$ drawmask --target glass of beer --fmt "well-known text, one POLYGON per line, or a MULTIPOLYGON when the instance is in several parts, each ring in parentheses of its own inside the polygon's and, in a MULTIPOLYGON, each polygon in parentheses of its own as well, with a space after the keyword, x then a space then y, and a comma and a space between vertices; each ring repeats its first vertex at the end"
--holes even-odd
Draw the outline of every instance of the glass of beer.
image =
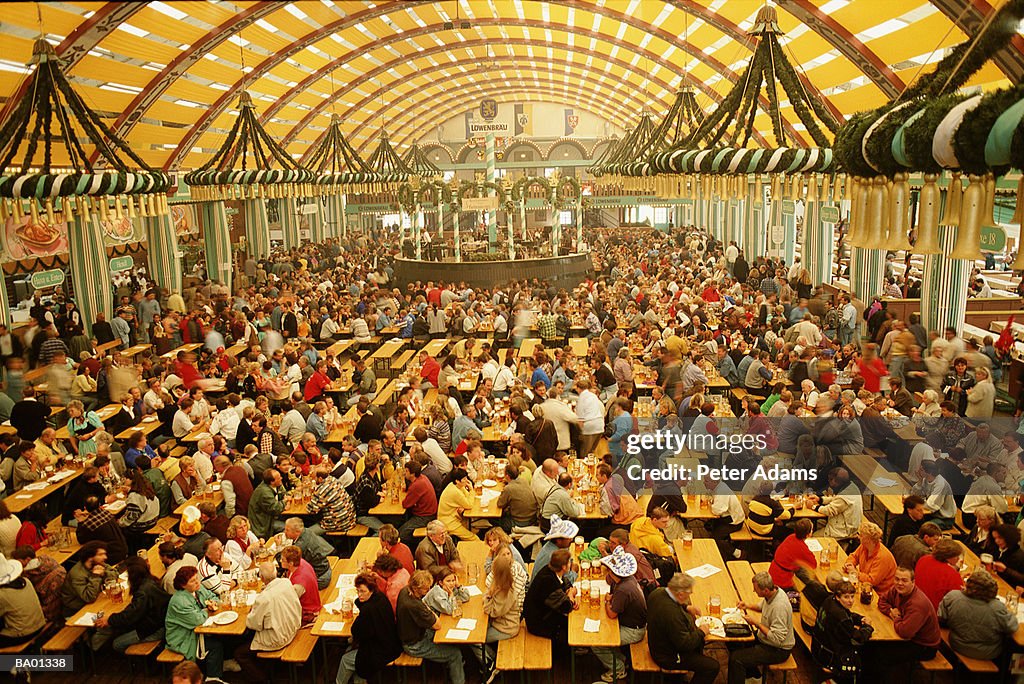
POLYGON ((820 564, 821 568, 825 569, 829 569, 831 566, 831 548, 828 546, 824 546, 820 554, 820 564))
POLYGON ((717 617, 721 617, 721 596, 717 594, 714 594, 709 598, 708 611, 711 616, 717 617))
POLYGON ((860 585, 860 602, 865 605, 871 605, 873 594, 871 583, 865 582, 860 585))
POLYGON ((584 538, 581 536, 577 536, 574 540, 573 550, 572 555, 577 556, 581 553, 584 545, 584 538))
POLYGON ((992 554, 986 553, 982 553, 979 558, 981 563, 985 570, 991 572, 994 560, 992 554))
POLYGON ((580 578, 589 578, 591 574, 591 562, 583 560, 585 561, 580 561, 580 578))
POLYGON ((688 529, 684 531, 682 536, 684 549, 691 550, 693 546, 693 532, 688 529))
POLYGON ((591 584, 589 592, 589 600, 591 608, 597 608, 600 606, 601 598, 601 592, 600 587, 591 584))

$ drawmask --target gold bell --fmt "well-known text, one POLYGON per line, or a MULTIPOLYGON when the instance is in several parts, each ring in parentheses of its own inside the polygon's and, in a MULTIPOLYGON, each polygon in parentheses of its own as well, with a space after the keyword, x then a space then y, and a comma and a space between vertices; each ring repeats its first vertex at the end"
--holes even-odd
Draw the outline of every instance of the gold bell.
POLYGON ((919 196, 918 207, 917 238, 912 251, 915 254, 937 254, 942 253, 939 237, 939 210, 941 202, 941 191, 937 184, 938 174, 924 174, 923 183, 919 196))
POLYGON ((953 259, 974 261, 983 258, 980 248, 981 232, 985 209, 985 197, 984 180, 981 176, 970 175, 968 187, 963 191, 961 203, 958 229, 953 249, 949 256, 953 259))

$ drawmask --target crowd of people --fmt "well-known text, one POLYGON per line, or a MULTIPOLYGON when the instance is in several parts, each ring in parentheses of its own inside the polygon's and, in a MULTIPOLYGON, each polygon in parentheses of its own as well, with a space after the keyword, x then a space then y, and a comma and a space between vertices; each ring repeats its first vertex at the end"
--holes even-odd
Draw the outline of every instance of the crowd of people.
MULTIPOLYGON (((99 317, 86 340, 74 304, 60 294, 34 304, 28 328, 0 331, 4 371, 0 411, 17 433, 0 435, 0 479, 8 495, 46 478, 63 462, 79 460, 82 471, 57 507, 46 500, 16 514, 0 502, 0 647, 21 642, 81 611, 119 571, 126 571, 132 601, 123 611, 97 620, 88 645, 122 651, 138 641, 161 640, 215 678, 267 679, 256 652, 279 649, 318 616, 341 536, 360 524, 380 540, 380 556, 354 580, 359 612, 336 681, 373 677, 402 652, 443 663, 453 684, 466 681, 463 649, 433 643, 439 615, 456 613, 466 598, 457 541, 485 540, 489 548, 484 606, 490 620, 485 647, 464 649, 487 683, 496 678, 495 645, 524 628, 566 650, 568 614, 580 605, 575 582, 582 559, 600 563, 612 597, 604 610, 618 620, 622 647, 645 639, 660 667, 695 671, 695 682, 713 682, 721 664, 705 653, 708 628, 689 599, 696 579, 680 571, 671 543, 689 534, 714 538, 724 559, 772 560, 771 570, 752 578, 759 605, 741 605, 757 643, 730 652, 728 681, 740 684, 760 667, 784 661, 795 646, 790 596, 798 581, 815 612, 813 659, 842 679, 839 663, 908 663, 934 656, 940 622, 950 628, 952 649, 972 657, 1003 659, 1017 618, 993 597, 997 577, 1024 592, 1024 558, 1014 501, 1024 481, 1022 398, 1009 414, 996 412, 997 389, 1010 360, 1004 339, 987 339, 982 346, 892 315, 882 295, 867 303, 812 282, 805 267, 744 253, 693 228, 636 238, 609 231, 593 234, 594 276, 572 289, 526 280, 481 289, 443 281, 396 284, 386 234, 317 244, 242 262, 234 291, 197 277, 180 293, 136 281, 109 322, 99 317), (712 466, 782 465, 810 473, 807 478, 649 482, 629 476, 629 464, 660 465, 677 454, 627 448, 631 435, 654 428, 685 434, 743 433, 762 437, 763 448, 700 454, 712 466), (909 484, 902 513, 883 531, 865 511, 865 494, 843 459, 876 458, 909 484), (446 352, 417 354, 387 402, 376 402, 379 370, 358 353, 393 337, 420 349, 431 339, 450 339, 446 352), (243 639, 201 638, 194 631, 248 576, 265 586, 251 606, 243 639), (871 625, 849 609, 861 583, 870 583, 904 643, 869 644, 871 625), (833 536, 850 549, 849 565, 820 584, 811 573, 810 536, 833 536), (481 479, 501 480, 500 517, 483 526, 465 516, 481 479), (53 516, 74 529, 81 548, 66 569, 41 550, 54 544, 53 516), (956 568, 962 553, 942 533, 963 525, 965 545, 993 561, 964 579, 956 568), (821 520, 791 519, 778 500, 799 495, 821 520), (709 495, 708 515, 699 523, 684 517, 696 487, 709 495), (767 554, 731 540, 743 528, 772 541, 767 554), (405 515, 390 517, 371 512, 397 490, 405 515), (581 494, 593 484, 600 516, 588 518, 581 494), (45 393, 25 379, 26 368, 44 368, 45 393), (581 529, 591 544, 574 556, 569 549, 581 529), (184 505, 172 533, 153 532, 184 505), (216 483, 222 506, 197 496, 216 483), (152 344, 154 353, 124 354, 137 343, 152 344), (335 354, 330 345, 345 338, 356 343, 335 354), (575 461, 594 464, 586 483, 575 461), (154 419, 162 424, 156 431, 133 430, 154 419), (473 389, 460 388, 464 374, 476 377, 473 389), (50 417, 50 405, 66 406, 64 416, 50 417), (200 348, 160 357, 189 343, 200 348), (160 566, 135 554, 149 549, 160 566), (284 514, 300 500, 302 515, 284 514), (516 354, 528 338, 534 351, 516 354)), ((596 649, 605 682, 625 679, 628 649, 596 649)))

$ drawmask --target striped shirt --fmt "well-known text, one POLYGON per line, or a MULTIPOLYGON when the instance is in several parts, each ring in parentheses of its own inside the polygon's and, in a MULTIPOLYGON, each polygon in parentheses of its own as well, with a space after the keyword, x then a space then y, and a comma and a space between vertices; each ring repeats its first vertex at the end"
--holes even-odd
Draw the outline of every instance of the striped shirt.
POLYGON ((759 495, 750 501, 746 523, 751 533, 761 536, 771 536, 777 517, 789 518, 791 514, 777 501, 766 495, 759 495))
POLYGON ((322 529, 329 532, 346 532, 355 525, 356 512, 351 498, 336 478, 328 476, 317 488, 307 506, 309 512, 313 514, 322 513, 322 518, 320 522, 322 529))

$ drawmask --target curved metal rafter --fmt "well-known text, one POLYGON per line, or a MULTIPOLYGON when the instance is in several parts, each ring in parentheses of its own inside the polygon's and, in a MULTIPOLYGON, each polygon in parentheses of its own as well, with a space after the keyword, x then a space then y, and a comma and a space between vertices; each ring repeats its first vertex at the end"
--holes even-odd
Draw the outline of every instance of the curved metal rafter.
POLYGON ((545 154, 545 159, 551 160, 550 156, 553 150, 562 145, 570 146, 576 149, 580 154, 582 159, 588 159, 590 155, 584 144, 579 140, 563 137, 557 139, 550 144, 549 144, 545 154))
MULTIPOLYGON (((396 130, 407 131, 406 122, 417 121, 417 127, 421 126, 427 130, 457 113, 465 109, 466 89, 473 88, 468 92, 475 97, 481 92, 475 87, 477 82, 467 82, 463 88, 453 87, 444 95, 444 99, 425 100, 415 107, 403 110, 390 119, 391 123, 397 126, 396 130), (416 118, 424 116, 428 112, 432 118, 421 121, 416 118)), ((607 106, 622 112, 613 122, 625 127, 635 115, 636 107, 623 106, 621 92, 612 85, 592 77, 588 76, 579 80, 588 86, 587 94, 599 99, 607 106)), ((449 86, 457 82, 461 84, 468 77, 488 72, 484 67, 454 76, 449 86)), ((354 137, 371 124, 368 122, 357 125, 350 136, 354 137)), ((498 92, 514 91, 522 86, 509 87, 503 84, 498 84, 498 92)), ((408 131, 398 138, 402 143, 416 135, 415 131, 408 131)), ((543 79, 542 83, 558 84, 558 81, 543 79)), ((376 115, 391 111, 391 106, 386 109, 378 111, 376 115)), ((431 83, 417 89, 422 90, 430 87, 435 84, 431 83)), ((364 147, 369 143, 364 141, 357 150, 364 147)), ((359 108, 358 103, 353 109, 359 108)))
MULTIPOLYGON (((975 35, 983 26, 988 15, 998 9, 985 0, 929 0, 935 6, 967 36, 975 35)), ((1018 35, 1012 38, 1011 44, 1014 49, 999 50, 993 58, 995 63, 1014 84, 1024 80, 1024 36, 1018 35)), ((1005 4, 1000 1, 999 6, 1005 4)))
MULTIPOLYGON (((147 3, 135 1, 131 2, 108 2, 100 8, 89 18, 85 20, 54 49, 64 66, 63 71, 67 73, 91 50, 119 25, 132 17, 135 13, 144 8, 147 3)), ((5 123, 13 110, 27 93, 28 79, 23 79, 14 94, 9 97, 4 107, 0 112, 0 124, 5 123)))
MULTIPOLYGON (((379 92, 367 96, 344 111, 343 116, 349 116, 354 112, 367 112, 366 120, 356 125, 348 137, 353 138, 361 131, 372 124, 373 118, 397 105, 395 101, 380 110, 363 110, 379 100, 379 92)), ((433 113, 440 111, 438 100, 420 101, 416 105, 407 108, 397 115, 395 120, 427 108, 433 113)), ((587 83, 593 83, 603 92, 614 90, 609 97, 609 103, 621 107, 622 93, 614 89, 612 85, 589 76, 587 83)), ((454 67, 460 62, 453 62, 422 70, 415 73, 414 78, 422 78, 438 71, 444 71, 454 67)), ((453 79, 464 78, 468 73, 486 75, 490 70, 478 66, 477 68, 454 74, 453 79)), ((630 113, 618 119, 621 126, 634 117, 635 108, 630 113)), ((402 143, 416 133, 406 133, 404 137, 396 138, 396 142, 402 143)), ((290 133, 283 138, 282 145, 287 145, 295 136, 290 133)), ((516 61, 512 58, 506 56, 494 58, 498 61, 516 61)), ((802 140, 800 134, 791 128, 786 129, 795 137, 802 140)), ((417 128, 421 130, 429 130, 430 125, 418 123, 417 128)), ((460 108, 456 106, 447 110, 450 114, 455 112, 460 108)), ((547 62, 546 58, 537 57, 534 61, 541 62, 547 62)), ((419 89, 428 88, 437 83, 431 82, 419 89)), ((403 94, 403 101, 407 100, 409 94, 403 94)), ((665 83, 655 78, 654 83, 665 83)), ((300 121, 294 129, 297 134, 300 121)), ((358 149, 362 150, 366 143, 363 143, 358 149)), ((435 121, 439 118, 435 116, 430 121, 435 121)), ((309 115, 302 120, 310 119, 309 115)), ((394 130, 405 130, 400 127, 394 130)), ((564 63, 555 61, 558 65, 564 63)), ((330 101, 324 100, 325 104, 330 101)), ((547 73, 542 75, 548 77, 547 73)), ((763 141, 763 137, 758 139, 763 141)))
POLYGON ((438 141, 433 141, 429 142, 426 142, 421 145, 421 149, 425 155, 435 150, 440 150, 444 152, 448 158, 448 163, 454 163, 455 158, 450 148, 438 141))
MULTIPOLYGON (((190 150, 211 122, 220 116, 244 83, 256 81, 288 58, 341 29, 340 25, 346 22, 340 21, 328 24, 299 39, 284 50, 274 54, 255 67, 248 77, 235 83, 204 111, 197 122, 191 127, 165 164, 164 169, 176 168, 184 150, 190 150)), ((687 41, 681 41, 667 32, 653 27, 651 33, 701 61, 728 80, 734 80, 737 75, 724 64, 687 41)), ((351 53, 350 60, 382 45, 405 40, 416 35, 432 34, 445 29, 442 22, 392 36, 385 39, 375 41, 351 53)), ((550 25, 540 21, 508 18, 474 20, 475 27, 489 26, 518 27, 550 29, 550 25)), ((626 48, 668 69, 673 69, 670 63, 645 48, 627 44, 626 48)), ((612 19, 621 18, 621 23, 638 28, 642 24, 620 13, 604 8, 594 8, 595 13, 612 19)), ((570 33, 578 36, 606 41, 610 36, 573 27, 570 33)), ((808 90, 827 101, 816 88, 807 83, 808 90)), ((320 108, 332 100, 333 96, 321 102, 320 108)), ((402 58, 402 62, 409 61, 407 56, 402 58)), ((288 146, 287 137, 283 145, 288 146)))

